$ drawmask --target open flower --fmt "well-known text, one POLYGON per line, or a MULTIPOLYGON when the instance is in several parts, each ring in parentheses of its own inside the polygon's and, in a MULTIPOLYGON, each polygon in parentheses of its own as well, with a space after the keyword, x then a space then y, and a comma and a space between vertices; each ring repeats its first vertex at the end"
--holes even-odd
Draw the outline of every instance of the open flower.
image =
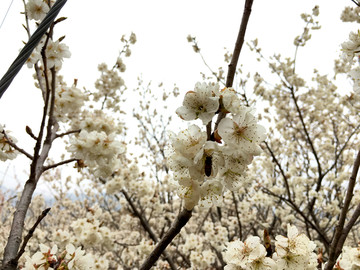
POLYGON ((27 4, 26 5, 26 9, 27 15, 29 19, 33 19, 37 21, 39 20, 43 20, 50 8, 46 2, 42 0, 29 0, 27 4))
POLYGON ((224 256, 224 260, 229 264, 223 269, 228 270, 240 269, 259 270, 273 270, 277 269, 275 262, 270 258, 266 256, 266 250, 264 246, 260 242, 260 238, 255 236, 250 236, 243 242, 238 240, 228 243, 224 256))
POLYGON ((317 255, 313 252, 316 246, 314 242, 309 239, 305 234, 301 234, 296 227, 292 225, 288 225, 287 228, 287 238, 280 235, 276 236, 276 240, 275 244, 276 248, 276 252, 273 257, 275 259, 279 269, 316 269, 317 261, 317 255))
POLYGON ((217 94, 219 89, 219 84, 212 84, 200 83, 198 82, 195 86, 194 91, 190 91, 186 93, 184 98, 183 105, 176 110, 176 113, 184 120, 190 120, 201 119, 205 125, 210 122, 212 118, 215 114, 219 107, 219 97, 215 95, 217 94))
POLYGON ((258 144, 265 139, 266 135, 265 136, 266 129, 262 126, 257 124, 257 120, 251 113, 249 108, 244 108, 241 113, 239 113, 233 116, 233 119, 227 118, 222 119, 219 124, 217 132, 221 137, 227 145, 226 148, 226 153, 230 155, 237 156, 243 156, 245 160, 249 159, 251 161, 253 156, 259 155, 261 153, 261 149, 258 144))

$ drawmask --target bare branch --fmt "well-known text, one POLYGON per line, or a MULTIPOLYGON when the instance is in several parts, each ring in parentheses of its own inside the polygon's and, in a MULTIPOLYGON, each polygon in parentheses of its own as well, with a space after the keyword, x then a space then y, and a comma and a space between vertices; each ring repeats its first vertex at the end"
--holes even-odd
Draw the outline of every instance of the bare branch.
POLYGON ((160 256, 166 248, 169 245, 176 235, 178 235, 183 227, 184 227, 191 217, 192 213, 193 212, 188 210, 184 209, 179 213, 175 221, 170 228, 151 253, 140 268, 140 270, 147 270, 151 268, 156 262, 160 256))
MULTIPOLYGON (((226 82, 226 87, 232 87, 235 74, 238 61, 240 54, 244 41, 245 34, 250 15, 253 2, 253 0, 246 0, 242 19, 239 31, 235 45, 231 61, 229 65, 228 66, 228 70, 226 82)), ((226 113, 222 112, 221 111, 218 115, 217 121, 216 121, 214 130, 216 130, 221 120, 225 117, 226 113)))
POLYGON ((25 251, 26 246, 28 242, 33 235, 34 232, 36 228, 40 223, 46 216, 51 209, 52 208, 48 208, 44 210, 38 218, 34 225, 32 227, 29 231, 28 233, 25 237, 21 248, 20 249, 16 258, 16 260, 17 262, 25 251))
POLYGON ((68 135, 76 133, 80 133, 81 131, 81 129, 76 129, 78 130, 73 130, 62 133, 56 135, 56 138, 58 138, 68 135))
MULTIPOLYGON (((349 232, 352 227, 348 226, 344 231, 344 226, 347 213, 353 196, 353 192, 355 185, 358 172, 360 164, 360 150, 357 155, 351 175, 349 181, 343 207, 341 211, 340 216, 338 223, 336 227, 335 233, 331 243, 329 257, 328 261, 326 265, 325 270, 331 270, 335 264, 337 258, 340 254, 344 243, 349 232)), ((355 223, 356 219, 355 218, 359 213, 355 212, 356 214, 349 224, 350 225, 355 223)))
POLYGON ((77 161, 79 160, 75 158, 71 158, 71 159, 66 160, 53 164, 48 166, 44 166, 43 168, 43 172, 44 172, 50 169, 66 164, 76 161, 77 161))
POLYGON ((253 0, 246 0, 242 19, 240 28, 236 42, 231 62, 228 67, 228 72, 226 82, 226 87, 232 87, 236 69, 239 57, 244 41, 245 34, 247 27, 248 21, 251 13, 252 3, 253 5, 253 0))

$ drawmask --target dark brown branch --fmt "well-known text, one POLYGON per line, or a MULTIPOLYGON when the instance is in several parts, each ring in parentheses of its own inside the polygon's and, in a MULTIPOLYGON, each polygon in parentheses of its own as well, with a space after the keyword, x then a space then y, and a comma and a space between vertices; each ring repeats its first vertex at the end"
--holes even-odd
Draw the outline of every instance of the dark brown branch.
POLYGON ((271 156, 278 167, 282 176, 284 180, 285 185, 287 193, 288 199, 289 200, 291 201, 292 200, 291 195, 290 188, 289 186, 287 177, 285 173, 282 168, 281 164, 280 163, 277 159, 275 155, 270 147, 267 142, 264 142, 271 156))
POLYGON ((75 158, 71 158, 71 159, 66 160, 53 164, 48 166, 44 166, 43 168, 43 172, 44 172, 50 169, 63 165, 70 163, 74 161, 78 161, 79 160, 75 158))
POLYGON ((238 61, 239 57, 244 41, 245 34, 247 27, 248 21, 251 13, 252 3, 253 5, 253 0, 246 0, 242 19, 239 32, 238 35, 230 64, 228 66, 228 72, 226 82, 226 87, 232 87, 235 74, 238 61))
MULTIPOLYGON (((226 87, 232 87, 236 70, 237 65, 240 54, 244 41, 245 34, 250 15, 253 2, 253 0, 246 0, 242 19, 239 31, 235 45, 231 61, 229 65, 228 66, 228 71, 226 81, 226 87)), ((214 130, 216 130, 220 122, 226 115, 227 114, 221 111, 218 115, 217 121, 216 121, 214 130)))
POLYGON ((58 138, 68 135, 76 133, 80 133, 81 131, 81 129, 76 129, 78 130, 73 130, 62 133, 56 135, 56 138, 58 138))
MULTIPOLYGON (((346 228, 347 231, 344 230, 344 226, 347 213, 353 196, 353 192, 355 185, 358 172, 360 164, 360 151, 359 151, 356 158, 351 176, 349 181, 347 190, 346 195, 344 199, 344 205, 341 211, 339 221, 336 227, 335 233, 331 243, 329 257, 328 261, 326 265, 325 270, 331 270, 335 264, 337 259, 340 254, 348 233, 350 231, 351 227, 346 228)), ((353 225, 356 220, 351 220, 353 225)))
POLYGON ((297 114, 298 112, 299 118, 306 136, 307 141, 309 144, 316 161, 318 169, 318 181, 316 189, 317 193, 320 190, 322 178, 323 178, 321 164, 318 156, 312 141, 310 137, 309 133, 306 127, 304 119, 299 106, 298 107, 297 99, 295 96, 294 89, 291 87, 290 89, 292 98, 294 102, 296 108, 297 114))
POLYGON ((215 246, 210 245, 211 248, 215 253, 221 265, 221 269, 225 269, 223 268, 227 265, 226 264, 224 260, 221 252, 214 247, 215 246))
POLYGON ((310 220, 307 215, 306 216, 295 203, 291 200, 289 200, 289 199, 276 194, 269 190, 269 189, 262 187, 262 188, 264 192, 277 198, 284 202, 291 207, 303 218, 303 222, 304 222, 306 226, 309 225, 317 232, 321 240, 324 244, 325 248, 326 247, 328 246, 330 241, 327 238, 323 231, 310 220))
POLYGON ((28 233, 25 237, 22 244, 21 248, 15 257, 5 263, 1 269, 16 269, 19 260, 25 251, 26 246, 28 242, 33 235, 34 232, 36 228, 42 220, 47 214, 50 210, 52 208, 48 208, 44 210, 28 233))
POLYGON ((204 224, 210 213, 212 209, 211 206, 205 216, 201 222, 198 226, 196 230, 196 234, 199 234, 204 224))
POLYGON ((156 262, 160 256, 166 248, 171 242, 174 238, 175 236, 179 234, 181 230, 187 223, 191 217, 193 211, 184 209, 179 213, 175 221, 170 228, 151 253, 140 268, 140 270, 147 270, 151 268, 156 262))
MULTIPOLYGON (((42 51, 42 54, 44 66, 44 73, 46 84, 46 89, 44 97, 44 103, 43 114, 40 126, 39 134, 34 149, 34 153, 31 165, 29 178, 26 182, 22 193, 18 203, 17 204, 12 223, 10 232, 6 246, 4 250, 4 256, 2 270, 16 270, 17 265, 12 264, 18 253, 21 241, 25 218, 34 192, 42 172, 44 162, 47 158, 57 131, 59 127, 52 113, 54 109, 55 84, 56 76, 54 67, 51 71, 52 73, 52 81, 51 88, 48 80, 47 71, 45 49, 49 36, 48 36, 42 51), (46 127, 46 120, 49 111, 49 119, 46 127), (47 133, 43 143, 43 137, 45 132, 45 128, 47 133), (49 105, 50 107, 50 113, 49 110, 49 105)), ((40 79, 39 82, 41 84, 40 79)))
POLYGON ((26 246, 31 237, 32 237, 35 230, 40 223, 46 216, 51 209, 52 208, 48 208, 44 210, 38 218, 34 225, 32 227, 29 231, 27 235, 25 237, 22 245, 20 251, 19 250, 17 257, 14 259, 17 261, 18 261, 25 251, 26 246))

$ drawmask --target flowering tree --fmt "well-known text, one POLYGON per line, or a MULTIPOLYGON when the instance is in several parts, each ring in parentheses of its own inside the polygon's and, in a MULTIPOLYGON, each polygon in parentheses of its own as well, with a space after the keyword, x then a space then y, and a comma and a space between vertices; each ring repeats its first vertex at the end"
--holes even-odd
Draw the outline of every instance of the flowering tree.
MULTIPOLYGON (((306 45, 313 31, 320 29, 317 19, 320 7, 315 6, 310 14, 301 14, 305 25, 303 33, 294 38, 295 57, 286 59, 277 54, 270 58, 262 54, 257 40, 248 43, 255 56, 267 62, 274 77, 271 81, 259 72, 253 75, 254 84, 236 68, 252 6, 252 0, 246 0, 243 17, 233 53, 225 55, 225 61, 230 63, 226 78, 222 69, 199 82, 178 101, 179 89, 175 86, 172 91, 164 90, 162 96, 153 94, 154 86, 139 79, 138 88, 133 91, 139 95, 139 106, 132 111, 139 128, 139 135, 130 142, 124 122, 127 116, 120 108, 128 91, 122 75, 126 70, 126 57, 131 56, 131 46, 136 43, 136 34, 121 37, 122 48, 112 66, 103 63, 98 66, 100 75, 95 84, 95 90, 80 89, 77 78, 69 85, 61 74, 62 62, 71 55, 63 36, 56 37, 56 28, 65 18, 55 20, 27 59, 27 66, 34 69, 35 86, 41 91, 44 104, 42 118, 37 132, 27 125, 26 132, 34 141, 34 149, 31 153, 18 142, 4 126, 0 125, 0 159, 4 161, 13 159, 22 154, 31 161, 28 181, 15 197, 5 191, 0 193, 0 241, 1 269, 151 269, 278 269, 360 269, 359 226, 360 200, 356 178, 360 163, 359 140, 359 68, 357 62, 360 52, 360 33, 350 33, 349 40, 342 44, 343 55, 335 63, 335 76, 349 76, 355 86, 350 97, 337 92, 336 80, 315 70, 311 82, 306 82, 296 71, 296 58, 299 48, 306 45), (40 181, 51 185, 54 201, 50 210, 43 196, 32 196, 40 181), (170 102, 178 102, 177 119, 159 114, 159 106, 167 107, 170 102), (186 122, 186 128, 176 132, 167 130, 172 122, 186 122), (61 144, 66 151, 60 155, 49 155, 54 144, 61 144), (62 168, 70 164, 78 170, 68 175, 62 168), (255 100, 247 95, 249 87, 253 89, 255 100), (235 75, 241 80, 238 86, 233 83, 235 75), (141 154, 131 154, 130 147, 141 154), (259 117, 254 114, 258 107, 259 117)), ((28 0, 25 4, 26 31, 31 37, 31 21, 41 22, 55 5, 54 1, 28 0)), ((341 18, 344 22, 359 22, 360 6, 354 1, 357 6, 345 8, 341 18)), ((188 40, 196 53, 202 53, 195 37, 189 36, 188 40)))

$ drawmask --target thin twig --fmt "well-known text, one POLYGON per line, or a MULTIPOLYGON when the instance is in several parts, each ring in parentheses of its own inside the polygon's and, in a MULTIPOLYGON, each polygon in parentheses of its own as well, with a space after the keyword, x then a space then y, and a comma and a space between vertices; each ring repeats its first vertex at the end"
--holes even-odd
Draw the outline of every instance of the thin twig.
POLYGON ((80 133, 81 131, 81 129, 76 129, 78 130, 73 130, 62 133, 56 135, 56 138, 58 138, 68 135, 76 133, 80 133))
POLYGON ((278 167, 282 176, 283 177, 286 189, 288 198, 289 200, 293 199, 291 197, 290 187, 289 186, 287 177, 285 173, 282 168, 281 164, 280 163, 277 159, 275 155, 270 147, 267 142, 264 142, 271 156, 278 167))
POLYGON ((63 165, 76 161, 78 161, 78 159, 74 158, 70 158, 72 159, 65 160, 51 165, 45 166, 43 168, 43 172, 44 172, 50 169, 63 165))

